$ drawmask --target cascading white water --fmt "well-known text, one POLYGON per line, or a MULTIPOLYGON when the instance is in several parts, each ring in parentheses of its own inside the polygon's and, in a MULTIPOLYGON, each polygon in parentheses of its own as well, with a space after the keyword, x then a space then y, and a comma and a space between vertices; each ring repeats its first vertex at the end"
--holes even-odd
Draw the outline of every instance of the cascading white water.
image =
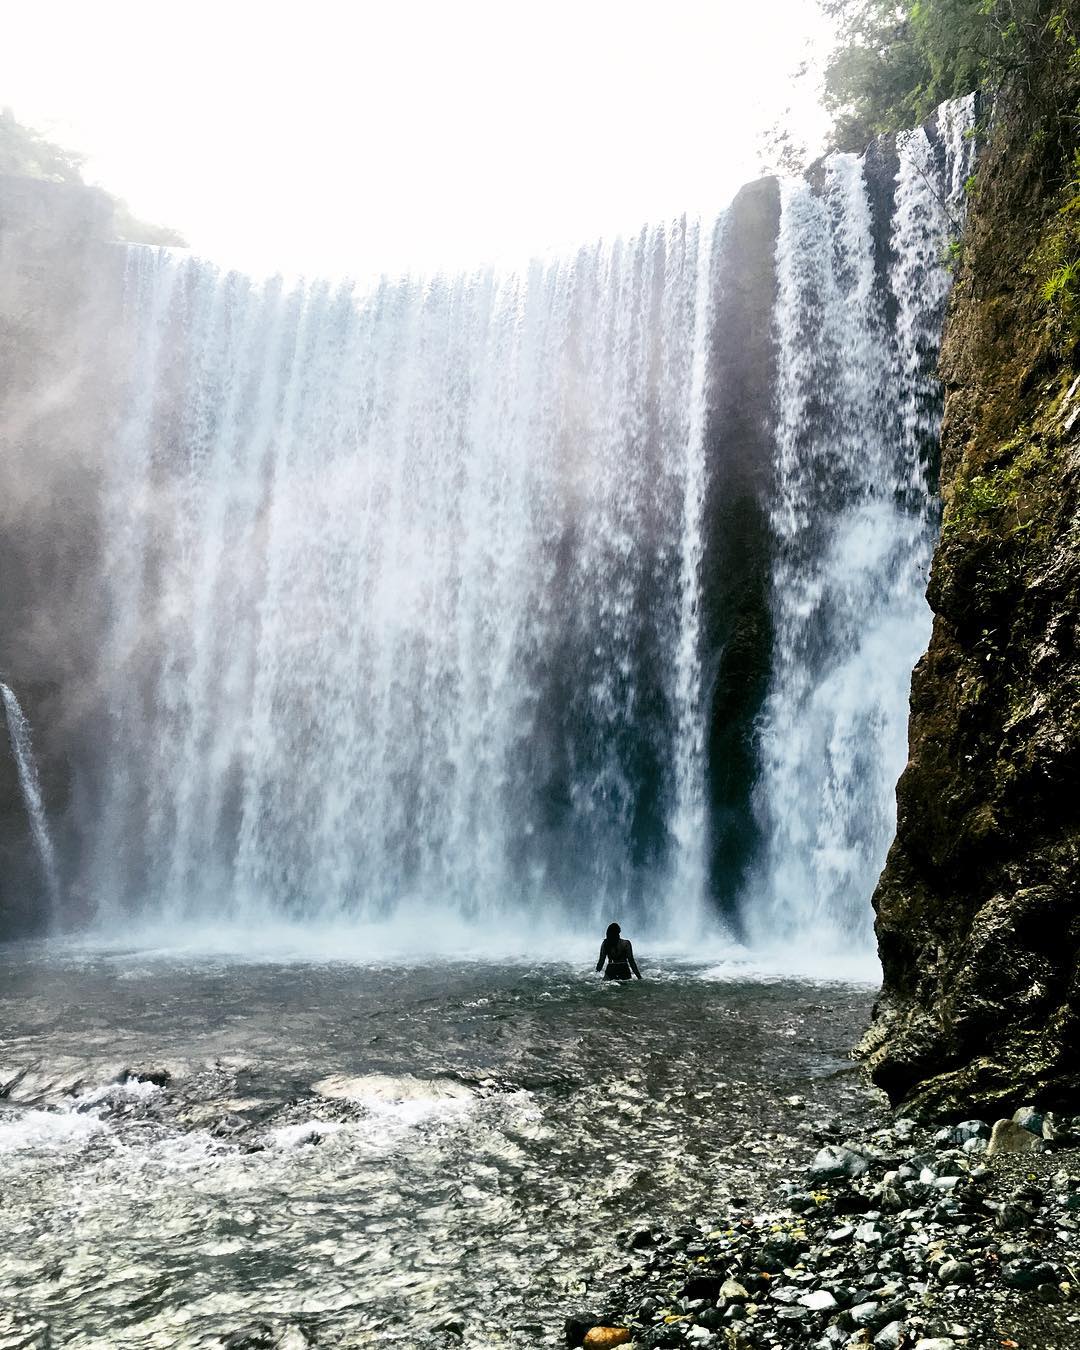
POLYGON ((774 463, 733 475, 720 407, 758 428, 770 418, 721 366, 756 320, 727 225, 678 222, 510 276, 491 273, 385 283, 364 294, 349 285, 262 283, 169 253, 130 249, 124 279, 128 385, 106 470, 102 752, 79 792, 85 848, 80 880, 100 918, 253 926, 285 919, 334 924, 400 919, 406 935, 451 921, 467 933, 520 923, 580 926, 616 918, 687 940, 732 912, 754 942, 870 949, 870 896, 894 826, 893 788, 904 761, 908 678, 930 630, 923 592, 938 516, 929 479, 941 405, 933 368, 949 278, 942 257, 960 215, 973 153, 971 100, 944 106, 934 128, 901 135, 888 183, 880 175, 886 149, 829 158, 816 184, 784 183, 776 249, 774 463), (761 537, 740 533, 771 567, 771 672, 756 731, 759 852, 748 876, 723 830, 744 829, 749 812, 710 811, 711 793, 733 791, 714 757, 725 742, 714 694, 739 602, 705 573, 733 517, 716 494, 726 482, 744 494, 761 537))
MULTIPOLYGON (((675 656, 675 794, 670 826, 676 843, 676 869, 672 891, 683 915, 683 931, 693 936, 707 926, 707 884, 705 846, 708 836, 705 775, 706 739, 702 684, 700 601, 704 543, 704 513, 707 478, 706 439, 708 369, 710 361, 710 332, 713 255, 717 242, 715 229, 711 236, 700 240, 697 289, 694 306, 692 358, 685 440, 687 449, 684 476, 680 564, 678 641, 675 656)), ((691 315, 673 316, 688 324, 691 315)))
POLYGON ((45 809, 33 750, 30 727, 15 694, 7 684, 0 682, 0 699, 3 703, 10 744, 25 805, 27 818, 39 861, 50 908, 48 917, 50 922, 57 916, 61 897, 60 876, 45 809))
POLYGON ((956 233, 972 151, 973 98, 943 108, 937 145, 922 128, 898 137, 894 205, 889 233, 887 277, 879 276, 870 193, 863 160, 847 154, 829 158, 820 194, 800 182, 785 182, 777 251, 778 293, 775 320, 778 354, 777 492, 772 519, 778 542, 773 572, 774 670, 761 724, 762 770, 756 797, 766 841, 760 867, 743 905, 747 929, 759 943, 798 942, 836 951, 870 947, 872 914, 868 903, 895 827, 894 786, 906 759, 907 692, 911 668, 929 640, 930 614, 923 595, 936 532, 936 508, 927 483, 927 460, 939 432, 940 396, 934 368, 949 281, 944 251, 956 233))
POLYGON ((701 913, 703 784, 696 621, 709 312, 709 229, 682 222, 514 276, 483 275, 384 284, 368 295, 347 286, 258 284, 200 261, 133 249, 125 276, 131 379, 105 491, 110 624, 102 667, 111 672, 106 763, 88 882, 103 918, 131 911, 167 919, 380 918, 394 911, 440 912, 476 921, 573 911, 586 922, 623 912, 674 929, 701 913))

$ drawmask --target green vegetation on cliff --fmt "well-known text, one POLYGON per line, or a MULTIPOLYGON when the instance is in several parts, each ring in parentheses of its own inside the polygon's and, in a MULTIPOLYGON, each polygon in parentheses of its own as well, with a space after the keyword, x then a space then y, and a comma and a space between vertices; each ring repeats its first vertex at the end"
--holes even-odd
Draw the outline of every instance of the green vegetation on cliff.
MULTIPOLYGON (((1055 164, 1054 175, 1041 183, 1056 208, 1024 260, 1023 273, 1038 294, 1051 337, 1064 354, 1080 340, 1080 151, 1067 149, 1080 118, 1080 9, 1074 0, 823 0, 824 8, 839 21, 841 40, 826 70, 826 102, 834 116, 834 141, 840 149, 860 150, 873 135, 891 133, 929 118, 941 101, 981 89, 995 105, 995 115, 1011 127, 1011 153, 1030 165, 1055 164)), ((967 182, 969 200, 979 193, 978 174, 967 182)))
MULTIPOLYGON (((885 988, 863 1050, 875 1080, 907 1108, 946 1116, 1009 1109, 1028 1098, 1064 1105, 1080 1096, 1080 646, 1076 624, 1080 608, 1080 64, 1075 7, 1029 1, 958 4, 926 0, 919 13, 961 11, 980 24, 1007 13, 1028 16, 1013 32, 997 23, 992 51, 975 43, 978 77, 997 76, 994 106, 969 201, 969 214, 942 347, 941 375, 947 390, 941 448, 944 520, 928 594, 935 616, 932 641, 912 680, 909 764, 899 784, 897 835, 874 899, 885 988)), ((949 91, 921 78, 907 90, 909 100, 949 91)), ((959 68, 943 47, 938 53, 944 73, 959 68)))
MULTIPOLYGON (((17 121, 10 109, 0 108, 0 174, 42 179, 53 182, 81 185, 85 182, 82 175, 83 157, 58 145, 17 121)), ((183 246, 185 241, 179 233, 171 228, 142 221, 135 217, 122 200, 106 193, 112 203, 114 227, 118 239, 128 242, 158 245, 183 246)))
POLYGON ((826 69, 826 102, 834 116, 834 138, 839 149, 860 150, 874 135, 896 131, 927 119, 942 101, 978 89, 1015 92, 1030 111, 1033 100, 1058 105, 1059 114, 1069 114, 1064 74, 1077 53, 1078 19, 1073 0, 823 0, 824 10, 838 20, 841 40, 826 69))

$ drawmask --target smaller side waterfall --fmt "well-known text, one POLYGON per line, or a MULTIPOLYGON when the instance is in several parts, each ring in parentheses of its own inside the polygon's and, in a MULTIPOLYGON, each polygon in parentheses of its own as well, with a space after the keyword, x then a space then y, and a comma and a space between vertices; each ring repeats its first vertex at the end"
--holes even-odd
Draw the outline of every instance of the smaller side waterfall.
POLYGON ((873 950, 872 914, 869 903, 895 829, 895 785, 907 757, 907 695, 911 669, 929 641, 931 617, 924 593, 939 522, 933 480, 943 401, 935 364, 951 279, 946 252, 962 221, 964 183, 974 155, 974 97, 944 105, 935 121, 876 147, 877 172, 888 162, 888 181, 872 182, 874 157, 836 154, 825 160, 820 182, 785 181, 776 254, 778 290, 774 324, 778 355, 772 616, 775 646, 769 691, 759 724, 761 772, 756 795, 765 843, 760 872, 743 903, 745 928, 756 944, 813 944, 821 951, 873 950))
POLYGON ((48 827, 33 750, 29 724, 14 693, 6 684, 0 683, 0 695, 4 706, 10 742, 30 826, 47 891, 50 908, 50 917, 57 913, 60 897, 60 884, 55 852, 48 827))

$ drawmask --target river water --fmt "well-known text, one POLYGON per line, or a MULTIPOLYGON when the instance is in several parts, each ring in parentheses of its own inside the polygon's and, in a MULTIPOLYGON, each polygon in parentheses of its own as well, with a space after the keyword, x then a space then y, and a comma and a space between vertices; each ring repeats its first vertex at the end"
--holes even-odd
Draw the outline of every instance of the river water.
POLYGON ((242 1326, 265 1320, 288 1346, 557 1346, 566 1313, 601 1299, 612 1271, 632 1260, 617 1235, 644 1224, 703 1224, 752 1205, 759 1186, 810 1154, 810 1124, 836 1112, 854 1129, 873 1109, 846 1056, 869 1012, 870 987, 770 979, 738 965, 648 964, 644 982, 605 984, 586 966, 448 962, 413 966, 219 959, 33 947, 0 952, 0 1081, 8 1087, 0 1102, 0 1303, 31 1338, 10 1343, 75 1347, 211 1347, 242 1326))

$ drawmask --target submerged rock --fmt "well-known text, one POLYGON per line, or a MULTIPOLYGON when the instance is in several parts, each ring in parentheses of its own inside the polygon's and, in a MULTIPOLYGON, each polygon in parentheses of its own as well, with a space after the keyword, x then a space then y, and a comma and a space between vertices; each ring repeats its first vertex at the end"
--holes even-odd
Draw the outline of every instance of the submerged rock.
POLYGON ((123 1081, 145 1082, 160 1087, 165 1087, 172 1081, 173 1075, 170 1070, 163 1066, 145 1067, 126 1070, 123 1075, 123 1081))
POLYGON ((279 1338, 272 1325, 264 1322, 248 1324, 226 1336, 222 1342, 223 1350, 276 1350, 279 1338))

